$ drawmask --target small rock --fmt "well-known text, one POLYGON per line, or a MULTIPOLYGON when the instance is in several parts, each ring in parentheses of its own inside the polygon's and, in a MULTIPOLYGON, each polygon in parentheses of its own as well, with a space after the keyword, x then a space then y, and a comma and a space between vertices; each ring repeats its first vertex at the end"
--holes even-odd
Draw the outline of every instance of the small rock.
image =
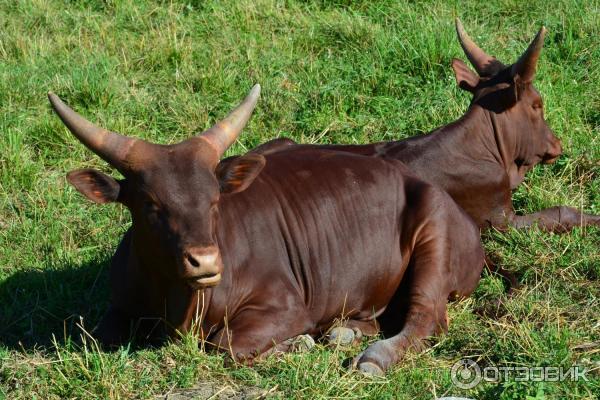
POLYGON ((352 329, 345 327, 334 327, 330 332, 328 336, 328 341, 330 345, 337 346, 350 346, 354 343, 355 339, 355 333, 352 329))
POLYGON ((311 335, 304 334, 298 336, 294 338, 291 344, 291 350, 299 352, 307 352, 311 350, 315 346, 315 342, 311 335))

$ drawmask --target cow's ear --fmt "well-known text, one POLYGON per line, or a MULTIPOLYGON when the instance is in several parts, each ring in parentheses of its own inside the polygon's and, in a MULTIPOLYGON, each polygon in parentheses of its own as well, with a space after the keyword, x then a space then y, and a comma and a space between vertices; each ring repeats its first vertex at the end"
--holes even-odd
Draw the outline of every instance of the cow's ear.
POLYGON ((472 93, 474 92, 479 83, 480 79, 478 75, 474 72, 462 61, 458 59, 454 58, 452 61, 452 68, 454 71, 456 81, 459 87, 472 93))
POLYGON ((67 180, 81 193, 86 197, 95 203, 102 204, 110 202, 114 202, 118 200, 120 189, 120 184, 113 178, 99 171, 92 169, 81 169, 72 171, 67 174, 67 180))
POLYGON ((227 194, 237 193, 246 189, 254 180, 262 170, 266 163, 265 157, 259 154, 254 153, 227 160, 227 163, 222 167, 217 167, 215 172, 220 185, 221 192, 227 194))

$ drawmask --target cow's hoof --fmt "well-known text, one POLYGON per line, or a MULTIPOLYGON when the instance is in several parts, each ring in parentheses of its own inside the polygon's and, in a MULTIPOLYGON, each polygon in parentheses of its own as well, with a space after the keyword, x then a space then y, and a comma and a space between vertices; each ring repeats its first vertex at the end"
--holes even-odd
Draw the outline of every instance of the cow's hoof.
POLYGON ((373 376, 380 377, 385 375, 384 371, 377 365, 375 363, 366 361, 358 364, 358 370, 363 374, 369 376, 373 376))
POLYGON ((363 351, 356 356, 355 357, 350 359, 348 364, 347 366, 349 369, 354 370, 358 368, 358 364, 364 353, 363 351))
POLYGON ((389 367, 398 361, 397 351, 400 350, 393 346, 387 340, 383 340, 372 344, 363 352, 354 358, 353 363, 356 369, 366 374, 374 376, 382 376, 389 367))
POLYGON ((313 349, 315 345, 315 340, 311 336, 307 334, 303 334, 293 338, 290 345, 290 350, 297 352, 307 352, 313 349))
POLYGON ((344 347, 351 346, 355 343, 357 336, 354 330, 346 327, 334 327, 330 332, 327 338, 329 345, 334 346, 340 346, 344 347))

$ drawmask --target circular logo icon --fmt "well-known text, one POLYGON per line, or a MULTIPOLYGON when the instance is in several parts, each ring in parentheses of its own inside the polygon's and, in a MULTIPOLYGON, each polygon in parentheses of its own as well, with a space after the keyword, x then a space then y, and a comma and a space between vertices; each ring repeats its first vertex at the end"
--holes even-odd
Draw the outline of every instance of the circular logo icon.
POLYGON ((451 379, 454 385, 462 389, 471 389, 480 383, 482 379, 481 369, 476 362, 468 359, 463 359, 458 361, 452 366, 451 373, 451 379))

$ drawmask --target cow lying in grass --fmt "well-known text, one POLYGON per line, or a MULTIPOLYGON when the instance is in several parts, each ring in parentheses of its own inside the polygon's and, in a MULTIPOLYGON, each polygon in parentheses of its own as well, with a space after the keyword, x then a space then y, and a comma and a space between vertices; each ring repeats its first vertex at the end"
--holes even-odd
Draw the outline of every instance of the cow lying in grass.
POLYGON ((464 62, 454 58, 452 65, 458 85, 474 95, 471 104, 465 115, 458 120, 424 135, 409 138, 404 140, 361 145, 326 145, 317 147, 400 160, 418 177, 443 189, 468 213, 481 228, 493 227, 502 230, 508 227, 525 228, 536 225, 542 229, 555 232, 566 232, 576 226, 600 226, 600 216, 582 213, 575 208, 563 206, 553 207, 529 215, 516 215, 512 202, 512 192, 523 180, 526 173, 539 163, 553 163, 562 153, 561 142, 554 134, 544 119, 542 98, 533 85, 537 62, 542 48, 546 28, 541 29, 525 52, 516 63, 507 66, 484 52, 470 39, 457 18, 456 25, 458 37, 467 57, 477 73, 471 71, 464 62))
POLYGON ((400 360, 406 348, 420 345, 422 339, 447 329, 446 300, 470 295, 477 283, 484 263, 478 228, 445 192, 414 177, 399 161, 335 151, 292 147, 278 151, 251 152, 219 165, 219 158, 242 131, 256 103, 260 89, 256 87, 228 117, 200 135, 175 145, 160 145, 120 135, 95 126, 66 106, 56 95, 49 94, 51 104, 64 123, 80 141, 124 175, 125 179, 118 181, 92 168, 69 172, 68 181, 85 196, 96 203, 119 202, 131 211, 132 225, 123 238, 113 258, 111 268, 111 306, 94 334, 105 344, 116 344, 130 338, 132 323, 141 319, 162 319, 169 334, 189 332, 195 320, 202 338, 229 352, 235 360, 248 362, 273 350, 287 350, 287 339, 306 333, 316 335, 326 331, 343 312, 349 326, 374 334, 377 330, 375 319, 385 311, 397 330, 393 336, 370 345, 355 361, 357 368, 368 373, 381 373, 400 360))

